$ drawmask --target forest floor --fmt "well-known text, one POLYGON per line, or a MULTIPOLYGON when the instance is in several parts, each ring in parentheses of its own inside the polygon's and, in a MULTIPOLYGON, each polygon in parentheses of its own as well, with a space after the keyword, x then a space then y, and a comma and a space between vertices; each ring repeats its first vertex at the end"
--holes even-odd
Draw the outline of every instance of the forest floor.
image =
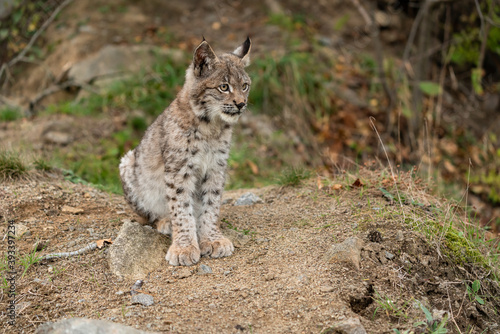
MULTIPOLYGON (((9 220, 25 232, 14 241, 18 252, 16 284, 17 317, 15 329, 22 333, 32 333, 42 323, 66 318, 81 317, 113 321, 143 330, 179 333, 197 332, 212 333, 335 333, 335 324, 357 317, 368 333, 387 333, 395 329, 422 332, 440 324, 455 333, 495 333, 499 331, 499 285, 484 266, 486 257, 479 256, 476 248, 451 226, 451 222, 458 222, 463 213, 456 206, 428 195, 409 175, 402 175, 396 187, 388 174, 362 169, 358 175, 340 174, 330 179, 313 178, 296 187, 273 186, 257 189, 227 191, 221 213, 223 232, 235 240, 237 247, 232 256, 220 259, 203 258, 194 267, 174 267, 165 262, 144 277, 141 292, 152 296, 155 304, 146 306, 131 303, 131 289, 136 279, 125 279, 111 274, 108 259, 109 245, 73 257, 50 260, 39 260, 43 255, 80 249, 97 240, 116 239, 123 220, 135 217, 121 196, 112 195, 88 186, 69 182, 56 172, 32 176, 28 180, 4 183, 0 191, 2 220, 9 220), (361 239, 359 263, 329 261, 328 252, 334 244, 341 243, 352 236, 361 239), (260 197, 263 202, 248 206, 234 206, 234 201, 247 190, 260 197), (421 304, 434 315, 434 320, 428 323, 421 304), (212 273, 204 275, 201 265, 210 266, 212 273), (425 321, 422 325, 413 327, 417 321, 425 321)), ((9 300, 6 290, 2 288, 1 305, 6 307, 9 300)), ((12 333, 13 328, 4 325, 1 332, 12 333)), ((0 322, 5 323, 8 315, 1 313, 0 322)))

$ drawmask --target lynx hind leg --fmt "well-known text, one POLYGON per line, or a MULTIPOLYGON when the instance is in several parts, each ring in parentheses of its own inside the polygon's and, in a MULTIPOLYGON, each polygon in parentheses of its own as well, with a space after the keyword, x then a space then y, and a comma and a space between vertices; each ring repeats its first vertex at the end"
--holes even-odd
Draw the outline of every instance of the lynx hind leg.
POLYGON ((156 228, 159 232, 163 234, 172 235, 172 226, 171 222, 169 218, 165 218, 161 219, 156 222, 156 228))

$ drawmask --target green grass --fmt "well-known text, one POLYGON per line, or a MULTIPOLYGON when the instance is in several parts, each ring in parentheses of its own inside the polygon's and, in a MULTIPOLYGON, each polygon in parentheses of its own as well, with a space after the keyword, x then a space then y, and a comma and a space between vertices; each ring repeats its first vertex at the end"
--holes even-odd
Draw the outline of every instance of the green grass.
POLYGON ((16 119, 22 118, 22 114, 18 109, 7 107, 3 107, 5 108, 0 109, 0 122, 4 122, 18 120, 16 119))
POLYGON ((295 168, 288 168, 284 170, 278 178, 277 181, 278 184, 284 186, 297 186, 301 184, 305 180, 311 177, 311 172, 301 167, 295 168))
POLYGON ((38 255, 36 251, 33 251, 33 252, 26 254, 22 256, 19 255, 18 259, 18 263, 25 268, 21 276, 22 279, 26 273, 31 266, 41 261, 42 257, 43 256, 38 255))
POLYGON ((20 157, 20 156, 17 152, 0 149, 0 181, 6 180, 10 180, 20 178, 28 174, 28 166, 24 164, 20 157))

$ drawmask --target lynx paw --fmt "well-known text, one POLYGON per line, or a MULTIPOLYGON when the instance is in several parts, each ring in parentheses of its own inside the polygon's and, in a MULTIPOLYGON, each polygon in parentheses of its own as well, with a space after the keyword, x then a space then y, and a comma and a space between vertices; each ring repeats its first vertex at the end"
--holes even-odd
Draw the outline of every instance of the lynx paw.
POLYGON ((178 266, 179 265, 186 266, 190 266, 196 264, 200 259, 200 249, 194 245, 190 245, 186 247, 182 247, 174 243, 170 247, 167 253, 166 258, 170 265, 178 266))
POLYGON ((215 258, 224 257, 232 255, 233 251, 234 251, 234 247, 232 243, 229 239, 223 237, 213 241, 206 240, 201 242, 200 243, 201 254, 215 258))

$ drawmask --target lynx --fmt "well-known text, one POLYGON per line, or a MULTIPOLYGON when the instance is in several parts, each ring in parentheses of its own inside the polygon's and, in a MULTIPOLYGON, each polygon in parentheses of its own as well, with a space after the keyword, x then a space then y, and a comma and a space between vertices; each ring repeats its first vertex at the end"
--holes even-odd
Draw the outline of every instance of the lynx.
POLYGON ((218 226, 219 214, 233 126, 246 109, 251 80, 244 68, 249 65, 249 53, 252 42, 248 39, 232 52, 216 55, 205 39, 201 43, 194 51, 193 60, 186 73, 184 86, 170 105, 150 126, 138 146, 123 157, 119 167, 125 198, 136 213, 145 221, 156 224, 156 228, 162 233, 172 235, 172 243, 166 255, 166 260, 172 265, 192 265, 198 262, 201 256, 209 256, 215 258, 230 256, 234 250, 232 242, 223 236, 218 226))

